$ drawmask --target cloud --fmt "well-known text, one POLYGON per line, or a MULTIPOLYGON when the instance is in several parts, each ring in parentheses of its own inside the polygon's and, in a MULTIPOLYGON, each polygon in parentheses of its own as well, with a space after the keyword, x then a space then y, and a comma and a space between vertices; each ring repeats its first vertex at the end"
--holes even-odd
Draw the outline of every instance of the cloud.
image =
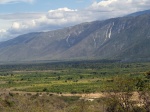
POLYGON ((12 3, 25 2, 31 3, 35 0, 0 0, 0 4, 12 3))
POLYGON ((46 14, 47 13, 14 13, 12 14, 0 14, 0 19, 7 20, 28 20, 40 18, 42 16, 46 14))
MULTIPOLYGON (((12 35, 10 36, 5 38, 5 40, 15 37, 16 35, 20 35, 26 33, 32 32, 45 31, 52 30, 65 27, 68 26, 74 25, 82 22, 85 21, 83 20, 88 21, 86 16, 81 12, 77 10, 70 9, 66 7, 62 8, 59 8, 55 10, 49 10, 47 13, 43 14, 44 13, 38 15, 38 14, 32 17, 31 14, 26 14, 27 17, 24 17, 23 14, 19 15, 18 16, 19 19, 17 21, 16 14, 12 15, 2 15, 3 19, 7 19, 7 20, 11 18, 12 19, 14 19, 14 23, 13 21, 11 27, 7 29, 4 33, 12 35), (32 19, 29 19, 31 18, 27 16, 30 15, 32 19), (23 19, 23 17, 25 18, 27 19, 23 19), (12 36, 14 37, 11 37, 12 36)), ((4 38, 3 39, 4 41, 4 38)))
MULTIPOLYGON (((9 20, 9 19, 13 21, 12 22, 11 26, 7 29, 0 30, 1 37, 0 40, 0 42, 3 35, 3 40, 6 40, 14 37, 21 34, 32 32, 45 31, 52 30, 65 27, 70 26, 84 22, 88 22, 96 20, 102 20, 115 17, 122 16, 138 11, 149 9, 150 5, 150 0, 102 0, 99 2, 93 2, 89 7, 82 9, 84 10, 71 9, 67 8, 67 7, 55 9, 56 10, 49 10, 48 12, 44 13, 30 13, 14 14, 0 15, 1 20, 2 19, 9 20)), ((2 0, 0 2, 5 1, 26 1, 30 2, 33 0, 2 0)))
POLYGON ((131 13, 133 13, 139 11, 150 9, 149 6, 150 8, 150 0, 102 0, 99 2, 96 1, 94 2, 87 8, 85 9, 92 12, 92 16, 93 16, 98 20, 102 20, 110 18, 119 17, 127 15, 131 13))
POLYGON ((33 14, 27 14, 25 15, 23 14, 16 16, 17 14, 1 15, 0 17, 1 17, 6 20, 13 20, 12 25, 4 32, 0 32, 2 34, 0 40, 0 41, 9 39, 17 36, 23 34, 31 32, 45 31, 52 30, 65 27, 70 26, 87 21, 91 21, 91 18, 89 18, 89 14, 87 12, 85 15, 85 11, 81 11, 70 9, 66 7, 62 8, 59 8, 55 10, 50 10, 46 13, 45 14, 41 14, 33 16, 31 15, 33 14), (29 17, 30 16, 32 17, 29 17), (17 17, 19 18, 16 18, 17 17))
POLYGON ((77 12, 77 10, 73 10, 66 7, 62 8, 60 8, 56 10, 52 10, 48 11, 47 17, 50 19, 57 19, 64 18, 65 15, 68 15, 72 13, 73 12, 77 12))
POLYGON ((6 30, 4 29, 0 29, 0 40, 2 41, 6 39, 4 38, 10 36, 8 35, 6 30))
POLYGON ((14 22, 12 26, 13 29, 18 29, 16 30, 20 29, 20 24, 18 22, 14 22))
POLYGON ((149 9, 150 5, 150 0, 103 0, 99 2, 94 2, 89 8, 89 9, 95 11, 93 10, 98 11, 102 11, 113 12, 111 13, 116 12, 121 12, 117 14, 114 15, 121 15, 128 14, 133 12, 142 10, 149 9))

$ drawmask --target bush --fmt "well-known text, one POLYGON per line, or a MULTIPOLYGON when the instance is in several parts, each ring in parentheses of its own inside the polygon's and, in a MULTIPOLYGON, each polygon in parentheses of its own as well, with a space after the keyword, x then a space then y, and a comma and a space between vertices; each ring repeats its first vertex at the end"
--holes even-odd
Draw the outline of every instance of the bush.
POLYGON ((43 92, 48 92, 48 89, 47 88, 43 88, 43 92))

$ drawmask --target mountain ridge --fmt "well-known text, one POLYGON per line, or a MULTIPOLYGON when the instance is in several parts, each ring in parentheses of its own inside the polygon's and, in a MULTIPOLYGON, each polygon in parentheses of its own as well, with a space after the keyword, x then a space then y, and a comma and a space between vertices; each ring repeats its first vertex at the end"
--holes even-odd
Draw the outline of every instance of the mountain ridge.
POLYGON ((17 38, 6 41, 0 43, 0 61, 8 62, 9 61, 30 61, 53 60, 63 60, 68 59, 66 60, 79 59, 110 59, 129 60, 150 59, 150 53, 148 52, 150 49, 149 41, 150 42, 150 14, 141 14, 143 15, 113 18, 106 20, 100 21, 96 21, 84 23, 70 27, 53 31, 33 33, 25 34, 17 37, 17 38))

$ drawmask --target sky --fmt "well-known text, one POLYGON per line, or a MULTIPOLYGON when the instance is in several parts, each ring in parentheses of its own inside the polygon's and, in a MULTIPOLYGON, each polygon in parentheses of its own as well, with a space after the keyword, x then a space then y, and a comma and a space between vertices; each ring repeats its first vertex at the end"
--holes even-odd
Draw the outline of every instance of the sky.
POLYGON ((103 20, 116 17, 120 17, 134 12, 150 9, 150 0, 0 0, 0 41, 5 41, 26 33, 35 32, 48 31, 62 28, 71 26, 85 22, 88 22, 96 20, 103 20))

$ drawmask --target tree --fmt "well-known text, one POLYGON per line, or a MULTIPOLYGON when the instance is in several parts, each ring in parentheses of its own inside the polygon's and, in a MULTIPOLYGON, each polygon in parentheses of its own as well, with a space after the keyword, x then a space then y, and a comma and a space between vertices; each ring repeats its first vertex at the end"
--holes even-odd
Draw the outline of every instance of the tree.
POLYGON ((115 77, 114 80, 114 86, 110 89, 109 87, 110 92, 107 92, 106 108, 106 112, 138 112, 136 111, 135 110, 134 102, 135 101, 131 100, 131 98, 133 94, 134 89, 135 91, 136 80, 129 77, 115 77))

